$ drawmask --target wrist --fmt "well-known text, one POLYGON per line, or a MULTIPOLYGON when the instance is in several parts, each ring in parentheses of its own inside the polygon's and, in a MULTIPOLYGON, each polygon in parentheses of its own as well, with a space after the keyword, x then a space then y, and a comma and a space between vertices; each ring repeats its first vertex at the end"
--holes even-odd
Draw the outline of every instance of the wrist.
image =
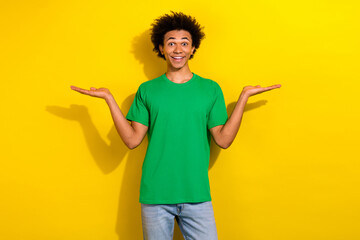
POLYGON ((239 97, 239 101, 245 101, 246 102, 248 100, 249 96, 245 94, 243 93, 245 92, 242 92, 239 97))
POLYGON ((109 94, 105 96, 104 99, 108 104, 113 100, 115 99, 113 98, 112 94, 109 94))

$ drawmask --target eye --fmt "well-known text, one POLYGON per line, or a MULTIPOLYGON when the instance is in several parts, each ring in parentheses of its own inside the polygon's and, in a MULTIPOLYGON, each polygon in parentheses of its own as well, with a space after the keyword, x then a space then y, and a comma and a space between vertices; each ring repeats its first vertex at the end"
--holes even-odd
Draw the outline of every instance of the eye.
POLYGON ((187 46, 189 44, 185 42, 181 44, 184 46, 187 46))
POLYGON ((172 42, 171 42, 167 45, 172 46, 175 44, 172 42))

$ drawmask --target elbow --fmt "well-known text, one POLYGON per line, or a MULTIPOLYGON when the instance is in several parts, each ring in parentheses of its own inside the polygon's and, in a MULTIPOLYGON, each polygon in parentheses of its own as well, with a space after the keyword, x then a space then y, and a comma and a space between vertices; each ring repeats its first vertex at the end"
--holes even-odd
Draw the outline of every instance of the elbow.
POLYGON ((223 149, 228 149, 226 148, 230 147, 231 144, 223 144, 219 146, 223 149))
POLYGON ((125 145, 131 150, 135 149, 139 144, 138 144, 129 143, 125 145))
POLYGON ((230 148, 230 146, 232 142, 217 142, 217 144, 220 148, 225 149, 227 149, 229 146, 230 148))
POLYGON ((131 150, 135 149, 136 147, 140 145, 140 143, 133 141, 128 141, 130 142, 125 142, 125 145, 131 150))
POLYGON ((126 145, 130 150, 134 149, 140 145, 142 143, 144 136, 136 136, 126 139, 126 142, 124 141, 126 145))
POLYGON ((128 149, 132 150, 136 148, 136 146, 130 145, 125 145, 129 148, 128 149))
POLYGON ((227 134, 219 130, 217 131, 213 131, 213 138, 215 142, 220 148, 225 149, 229 148, 232 143, 234 139, 235 138, 231 135, 233 134, 227 134))

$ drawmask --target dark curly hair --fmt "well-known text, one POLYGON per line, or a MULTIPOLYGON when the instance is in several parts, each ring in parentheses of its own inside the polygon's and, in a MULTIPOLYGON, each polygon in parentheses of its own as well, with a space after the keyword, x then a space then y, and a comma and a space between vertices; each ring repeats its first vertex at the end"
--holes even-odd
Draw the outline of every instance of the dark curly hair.
MULTIPOLYGON (((158 54, 156 55, 164 59, 166 58, 160 53, 159 45, 163 46, 164 42, 164 37, 167 32, 174 30, 184 30, 188 31, 191 35, 192 39, 192 46, 196 46, 195 47, 193 54, 197 51, 195 50, 199 48, 201 40, 206 36, 202 30, 204 28, 197 23, 195 18, 187 15, 181 12, 175 12, 171 11, 172 14, 166 14, 154 20, 154 22, 150 25, 152 26, 151 31, 151 40, 154 46, 153 51, 158 54)), ((193 58, 192 54, 189 59, 193 58)))

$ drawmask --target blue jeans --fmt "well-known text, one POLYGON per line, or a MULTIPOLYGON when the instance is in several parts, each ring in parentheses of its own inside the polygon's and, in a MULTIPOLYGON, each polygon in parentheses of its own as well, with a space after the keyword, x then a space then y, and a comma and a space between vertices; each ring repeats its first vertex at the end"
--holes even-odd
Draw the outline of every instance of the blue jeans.
POLYGON ((217 233, 214 216, 212 201, 207 202, 174 204, 141 204, 142 225, 143 229, 144 240, 173 240, 174 224, 174 218, 175 218, 183 235, 186 240, 217 240, 217 233))

